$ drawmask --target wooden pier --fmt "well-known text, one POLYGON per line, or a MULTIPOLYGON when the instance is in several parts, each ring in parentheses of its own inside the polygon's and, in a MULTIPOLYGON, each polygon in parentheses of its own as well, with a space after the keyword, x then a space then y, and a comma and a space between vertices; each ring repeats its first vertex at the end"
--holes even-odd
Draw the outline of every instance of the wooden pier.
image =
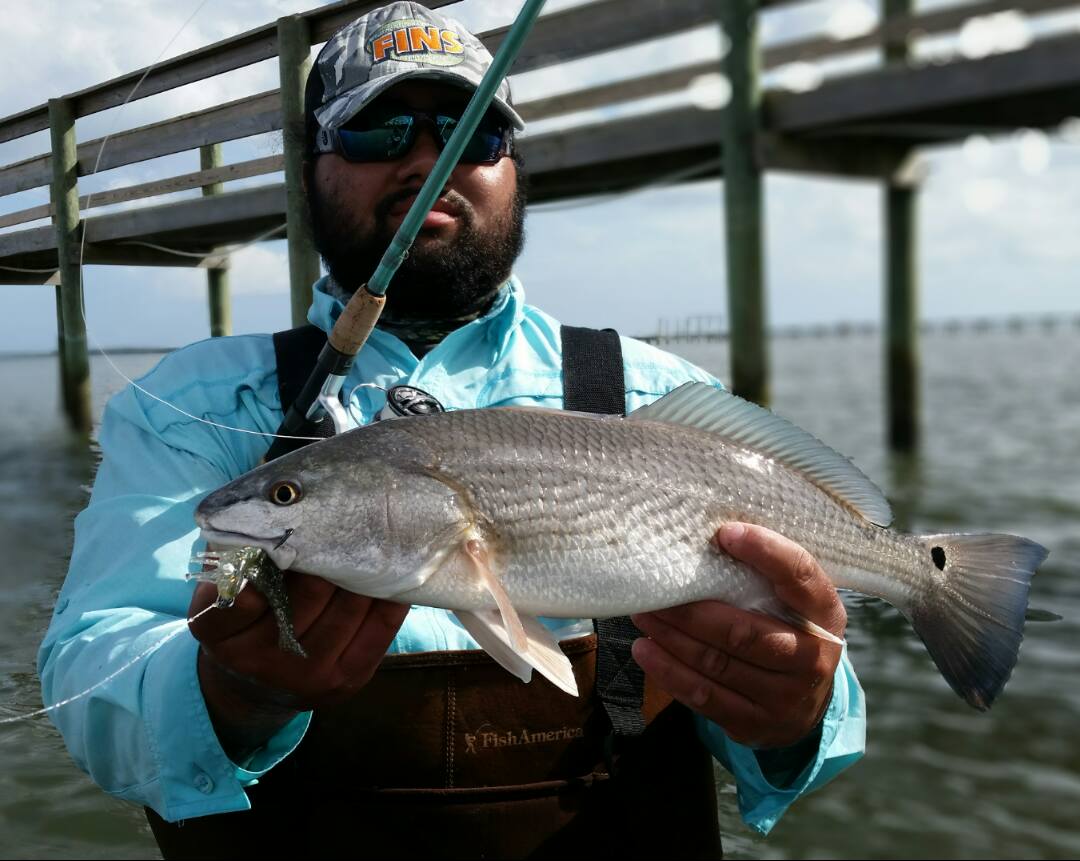
MULTIPOLYGON (((722 25, 731 47, 722 61, 639 71, 631 78, 517 105, 527 122, 684 90, 703 75, 722 71, 732 88, 729 102, 718 109, 688 105, 522 137, 536 202, 629 189, 697 168, 696 177, 724 175, 733 388, 744 396, 766 404, 769 384, 763 231, 763 173, 770 169, 814 172, 874 181, 884 187, 886 347, 890 441, 896 448, 912 448, 918 440, 917 181, 908 168, 918 148, 1023 128, 1052 128, 1080 113, 1080 34, 1071 32, 1038 39, 1019 51, 917 66, 910 55, 914 38, 954 33, 969 20, 1011 9, 1033 18, 1077 6, 1077 0, 978 0, 916 14, 911 0, 882 0, 882 19, 869 31, 844 41, 823 36, 761 47, 757 27, 763 8, 795 4, 794 0, 601 0, 542 16, 513 69, 515 73, 550 67, 712 23, 722 25), (815 62, 869 48, 877 49, 882 62, 867 71, 828 80, 808 93, 762 91, 762 73, 795 62, 815 62)), ((348 0, 286 18, 161 63, 146 74, 141 69, 0 119, 0 143, 50 128, 52 151, 0 168, 0 197, 48 185, 51 202, 0 216, 0 228, 21 227, 0 235, 0 283, 55 285, 65 408, 76 428, 90 426, 88 366, 78 249, 85 240, 84 263, 206 268, 213 334, 229 332, 227 248, 259 238, 288 238, 292 320, 302 319, 318 269, 300 198, 297 126, 302 120, 302 89, 310 47, 377 3, 348 0), (102 140, 76 142, 74 120, 124 103, 139 80, 136 100, 275 57, 279 58, 280 88, 115 134, 101 153, 102 140), (100 172, 187 150, 199 154, 199 170, 80 197, 77 178, 100 172), (284 129, 284 154, 221 165, 219 143, 284 129), (95 215, 97 207, 152 197, 155 205, 95 215), (228 191, 228 182, 258 176, 268 180, 257 187, 228 191), (169 194, 202 188, 203 197, 169 201, 169 194), (51 225, 20 227, 47 218, 51 225)), ((480 35, 493 51, 505 35, 504 27, 480 35)), ((454 0, 431 0, 425 4, 454 14, 454 0)))

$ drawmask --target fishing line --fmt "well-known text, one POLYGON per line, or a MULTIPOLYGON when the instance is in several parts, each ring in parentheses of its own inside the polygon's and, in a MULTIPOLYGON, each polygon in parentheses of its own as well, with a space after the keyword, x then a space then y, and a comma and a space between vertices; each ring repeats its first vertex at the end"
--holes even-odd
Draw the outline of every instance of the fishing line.
POLYGON ((0 269, 23 273, 31 273, 35 274, 44 273, 56 273, 57 271, 56 267, 38 268, 32 268, 18 267, 6 265, 0 265, 0 269))
POLYGON ((117 669, 85 690, 53 704, 28 713, 6 718, 0 719, 0 725, 14 723, 44 715, 69 704, 90 694, 157 650, 183 632, 195 621, 218 605, 212 603, 186 621, 173 631, 141 652, 117 669))
POLYGON ((280 225, 257 236, 245 243, 215 247, 210 253, 185 251, 145 241, 133 240, 120 242, 116 244, 146 247, 178 256, 203 259, 228 255, 247 248, 287 229, 287 223, 280 225))
MULTIPOLYGON (((115 373, 131 386, 148 397, 195 421, 226 430, 265 437, 318 441, 321 437, 283 435, 227 425, 191 413, 150 391, 126 375, 116 364, 93 334, 88 326, 85 305, 86 290, 81 292, 80 311, 84 330, 95 351, 103 357, 115 373)), ((169 40, 152 63, 145 70, 119 108, 119 117, 150 73, 161 61, 164 56, 209 0, 202 0, 169 40)), ((106 146, 114 133, 110 132, 103 137, 90 177, 97 174, 106 146)), ((80 237, 79 262, 80 273, 84 272, 84 261, 86 238, 85 226, 80 237)), ((276 227, 270 234, 260 235, 242 247, 246 247, 281 229, 276 227)), ((92 191, 86 198, 85 205, 80 208, 89 210, 93 195, 92 191)))

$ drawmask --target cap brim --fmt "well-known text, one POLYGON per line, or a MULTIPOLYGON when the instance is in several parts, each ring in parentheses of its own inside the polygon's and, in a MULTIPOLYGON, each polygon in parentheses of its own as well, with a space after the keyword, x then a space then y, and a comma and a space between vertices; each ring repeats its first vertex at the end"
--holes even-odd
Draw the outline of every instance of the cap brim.
MULTIPOLYGON (((321 128, 332 130, 341 127, 386 90, 405 80, 422 79, 443 81, 469 91, 475 91, 475 87, 459 75, 438 68, 423 67, 413 70, 404 70, 363 84, 343 93, 315 110, 314 115, 321 128)), ((514 126, 517 131, 523 131, 526 125, 519 114, 503 99, 496 95, 492 102, 514 126)), ((314 69, 311 74, 318 74, 314 69)))

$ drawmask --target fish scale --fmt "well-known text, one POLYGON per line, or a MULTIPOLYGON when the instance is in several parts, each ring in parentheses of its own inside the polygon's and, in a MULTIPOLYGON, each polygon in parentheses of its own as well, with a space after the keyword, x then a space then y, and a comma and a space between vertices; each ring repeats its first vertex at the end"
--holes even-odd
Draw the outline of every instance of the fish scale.
POLYGON ((834 585, 885 599, 909 618, 947 680, 973 707, 986 708, 1000 692, 1017 659, 1031 577, 1047 552, 1025 538, 1001 535, 906 535, 887 529, 892 514, 881 492, 842 455, 770 412, 705 384, 688 384, 625 418, 524 408, 465 410, 377 423, 313 445, 268 463, 210 495, 200 505, 196 517, 209 541, 262 547, 278 566, 320 576, 356 593, 453 610, 486 650, 525 680, 534 667, 568 690, 576 690, 564 658, 534 617, 605 618, 712 598, 764 612, 826 638, 833 636, 780 602, 769 580, 714 547, 711 540, 723 522, 740 521, 768 527, 801 545, 818 561, 834 585), (279 505, 271 491, 284 481, 296 489, 279 505))
MULTIPOLYGON (((549 584, 592 564, 597 594, 568 597, 583 614, 613 615, 709 597, 730 599, 744 588, 744 567, 708 548, 708 540, 723 521, 739 519, 782 531, 805 547, 841 582, 844 571, 866 563, 867 554, 859 549, 880 528, 859 524, 858 516, 804 479, 773 464, 767 477, 739 460, 707 434, 688 429, 588 418, 569 423, 559 413, 490 410, 451 413, 439 424, 417 422, 402 430, 440 450, 437 468, 467 489, 477 512, 490 527, 501 550, 512 562, 503 575, 508 591, 523 608, 536 609, 533 602, 546 602, 545 615, 559 615, 573 608, 551 606, 549 584), (504 442, 517 435, 539 440, 530 453, 544 468, 523 462, 522 453, 504 442), (648 583, 648 608, 636 591, 622 598, 611 593, 627 586, 627 577, 648 583), (791 512, 813 510, 813 529, 802 528, 791 512), (486 500, 516 498, 512 506, 487 506, 486 500), (675 574, 661 579, 653 576, 658 567, 675 574)), ((902 578, 906 570, 895 568, 887 572, 902 578)), ((897 535, 891 542, 900 546, 904 539, 897 535)))

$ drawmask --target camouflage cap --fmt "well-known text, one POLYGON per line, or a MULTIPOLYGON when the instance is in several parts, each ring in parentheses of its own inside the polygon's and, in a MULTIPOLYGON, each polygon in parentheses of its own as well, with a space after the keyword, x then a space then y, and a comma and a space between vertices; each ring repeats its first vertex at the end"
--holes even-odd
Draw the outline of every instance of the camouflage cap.
MULTIPOLYGON (((380 94, 403 80, 418 78, 445 82, 475 90, 493 59, 481 41, 455 20, 442 16, 416 2, 395 2, 374 10, 345 26, 328 40, 316 58, 312 74, 318 74, 324 87, 320 105, 307 107, 322 128, 330 130, 341 127, 380 94)), ((504 80, 496 92, 493 104, 521 131, 525 124, 512 106, 509 83, 504 80)))

